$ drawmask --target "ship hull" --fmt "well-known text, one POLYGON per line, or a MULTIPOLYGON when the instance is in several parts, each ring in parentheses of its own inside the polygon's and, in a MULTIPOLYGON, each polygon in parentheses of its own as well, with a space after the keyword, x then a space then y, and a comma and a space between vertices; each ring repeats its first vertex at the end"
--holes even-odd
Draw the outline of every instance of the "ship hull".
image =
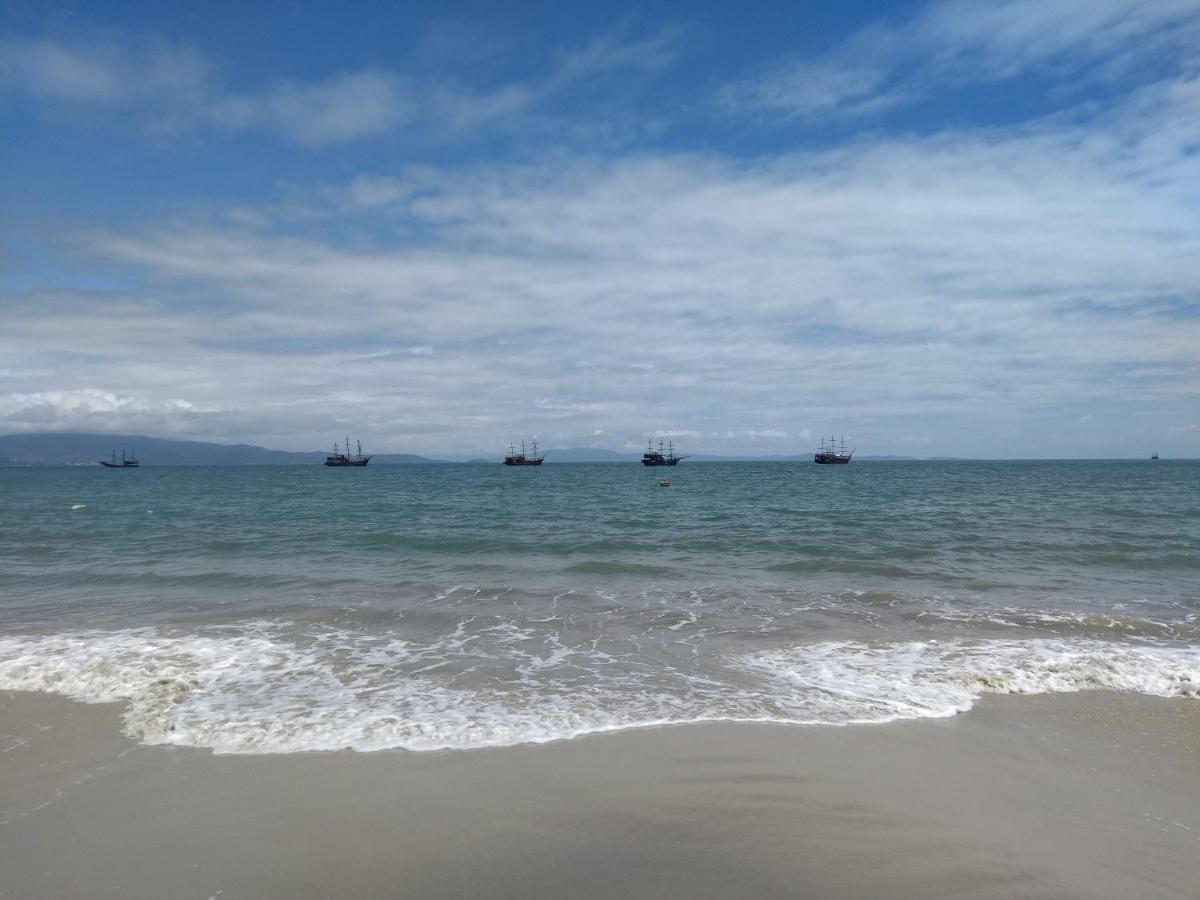
POLYGON ((126 468, 136 468, 140 465, 136 462, 114 463, 105 461, 99 461, 101 466, 108 468, 115 468, 119 469, 126 468))
POLYGON ((325 466, 334 467, 364 467, 369 464, 370 458, 359 460, 326 460, 324 463, 325 466))
POLYGON ((503 463, 506 466, 540 466, 544 460, 540 458, 534 459, 527 459, 505 459, 503 463))
POLYGON ((814 456, 814 462, 817 464, 848 464, 851 460, 851 456, 843 456, 835 454, 823 454, 819 453, 814 456))
POLYGON ((679 459, 644 459, 641 461, 644 466, 652 467, 665 466, 674 466, 678 464, 679 459))

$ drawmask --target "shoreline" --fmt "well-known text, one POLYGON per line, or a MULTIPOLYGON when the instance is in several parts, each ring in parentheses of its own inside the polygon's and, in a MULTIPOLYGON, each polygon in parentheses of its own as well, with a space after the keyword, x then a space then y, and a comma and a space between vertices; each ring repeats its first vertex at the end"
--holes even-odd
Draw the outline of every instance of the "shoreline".
POLYGON ((953 717, 837 727, 739 724, 678 725, 590 735, 546 744, 450 751, 331 751, 276 755, 215 755, 206 750, 136 744, 120 733, 120 704, 86 705, 47 694, 0 693, 0 897, 212 897, 576 896, 1187 897, 1200 882, 1200 715, 1194 701, 1095 691, 1071 694, 984 696, 971 711, 953 717))

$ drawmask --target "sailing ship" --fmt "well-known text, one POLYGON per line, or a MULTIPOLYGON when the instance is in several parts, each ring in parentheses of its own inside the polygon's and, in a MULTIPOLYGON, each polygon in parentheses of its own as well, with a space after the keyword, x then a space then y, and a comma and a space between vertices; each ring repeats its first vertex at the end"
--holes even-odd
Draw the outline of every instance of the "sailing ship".
POLYGON ((814 456, 814 462, 818 464, 848 464, 852 458, 854 450, 847 451, 844 436, 839 440, 832 437, 827 440, 822 437, 817 451, 814 456))
POLYGON ((101 466, 109 468, 133 468, 139 466, 139 462, 132 451, 127 454, 124 448, 121 451, 121 458, 118 462, 116 455, 116 451, 114 448, 110 461, 98 460, 101 466))
POLYGON ((525 441, 522 439, 520 453, 516 451, 514 445, 510 444, 510 453, 504 457, 503 464, 507 466, 537 466, 543 463, 545 455, 539 455, 537 439, 532 442, 531 452, 527 454, 525 441))
POLYGON ((1159 455, 1157 451, 1154 451, 1149 459, 1153 460, 1157 460, 1159 459, 1159 455))
POLYGON ((333 467, 353 467, 366 466, 373 456, 362 454, 361 441, 357 441, 357 455, 349 455, 349 439, 347 435, 344 447, 344 452, 340 452, 337 444, 335 441, 333 454, 326 458, 323 465, 333 467))
POLYGON ((652 442, 648 441, 647 451, 643 454, 641 461, 644 466, 674 466, 687 457, 677 455, 673 448, 673 442, 666 444, 660 440, 657 449, 654 448, 652 442))

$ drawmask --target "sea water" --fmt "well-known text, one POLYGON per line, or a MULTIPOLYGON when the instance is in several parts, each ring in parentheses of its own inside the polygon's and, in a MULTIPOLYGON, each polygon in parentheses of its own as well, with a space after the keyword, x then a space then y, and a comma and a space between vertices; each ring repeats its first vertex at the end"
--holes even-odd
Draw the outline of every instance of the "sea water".
POLYGON ((663 470, 624 464, 370 466, 366 468, 284 467, 0 468, 0 688, 54 692, 85 702, 122 702, 126 732, 143 742, 208 747, 220 752, 469 748, 561 739, 601 731, 688 722, 731 721, 834 725, 953 715, 987 692, 1132 691, 1193 701, 1200 697, 1200 462, 1149 461, 1041 462, 860 462, 834 467, 797 463, 682 463, 660 487, 663 470))

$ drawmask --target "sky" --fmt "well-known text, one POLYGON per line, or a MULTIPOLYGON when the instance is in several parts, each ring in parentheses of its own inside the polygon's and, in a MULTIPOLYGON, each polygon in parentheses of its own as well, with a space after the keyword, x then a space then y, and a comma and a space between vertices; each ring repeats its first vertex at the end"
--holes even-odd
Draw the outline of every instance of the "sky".
POLYGON ((1042 457, 1200 456, 1200 0, 996 0, 989 2, 608 3, 65 3, 0 1, 0 433, 85 430, 319 450, 348 432, 370 451, 475 457, 536 436, 544 446, 633 450, 669 437, 680 451, 754 455, 810 453, 822 433, 842 435, 862 454, 1042 457))

